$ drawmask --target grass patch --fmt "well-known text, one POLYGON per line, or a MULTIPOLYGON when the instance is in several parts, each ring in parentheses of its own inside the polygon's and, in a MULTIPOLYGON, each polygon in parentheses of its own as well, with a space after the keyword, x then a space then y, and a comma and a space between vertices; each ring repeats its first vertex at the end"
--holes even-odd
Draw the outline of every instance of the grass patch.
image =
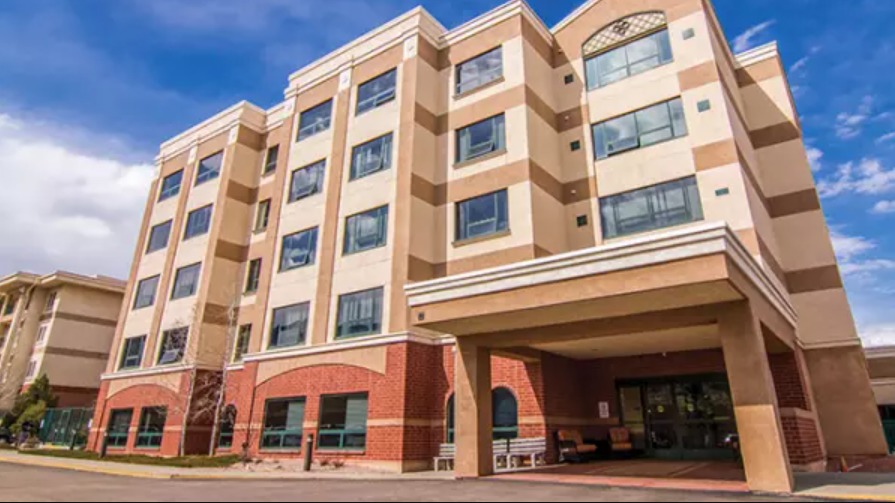
POLYGON ((109 455, 102 460, 97 453, 86 451, 50 450, 43 449, 20 451, 24 455, 28 455, 81 460, 110 462, 114 463, 185 468, 224 468, 229 467, 239 462, 239 456, 206 457, 208 456, 192 456, 172 458, 166 458, 138 455, 109 455))

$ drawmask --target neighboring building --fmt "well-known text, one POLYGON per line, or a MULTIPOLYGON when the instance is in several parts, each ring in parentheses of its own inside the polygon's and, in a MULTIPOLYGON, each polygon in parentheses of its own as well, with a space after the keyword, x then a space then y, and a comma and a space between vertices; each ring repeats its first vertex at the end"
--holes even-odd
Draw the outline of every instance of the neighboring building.
POLYGON ((557 428, 579 428, 587 438, 605 438, 609 427, 622 424, 633 431, 635 444, 658 458, 731 456, 722 446, 728 433, 739 432, 750 487, 774 492, 792 489, 792 469, 820 469, 828 455, 886 453, 864 359, 803 145, 800 124, 775 45, 733 56, 710 5, 700 0, 590 1, 549 29, 524 2, 514 0, 449 31, 419 7, 292 74, 283 102, 267 111, 242 102, 163 144, 127 291, 127 302, 95 417, 91 449, 106 435, 113 452, 206 452, 212 423, 194 412, 209 390, 195 383, 226 370, 226 417, 217 450, 272 457, 298 456, 305 436, 314 435, 315 456, 399 471, 429 468, 441 442, 456 440, 458 476, 489 474, 491 437, 547 437, 552 445, 557 428))
POLYGON ((876 399, 890 451, 895 453, 895 346, 870 347, 865 350, 874 394, 876 399))
POLYGON ((89 277, 60 271, 43 276, 25 273, 18 273, 0 279, 0 411, 7 411, 11 409, 17 396, 35 379, 41 375, 47 375, 60 407, 89 407, 96 402, 100 386, 100 379, 109 357, 126 284, 122 281, 106 277, 89 277))

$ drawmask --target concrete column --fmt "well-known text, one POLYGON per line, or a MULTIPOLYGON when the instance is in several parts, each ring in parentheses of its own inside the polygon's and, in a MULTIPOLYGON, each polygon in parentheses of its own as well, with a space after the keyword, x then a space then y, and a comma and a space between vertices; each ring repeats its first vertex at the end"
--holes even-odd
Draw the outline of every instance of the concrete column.
POLYGON ((731 388, 735 414, 748 486, 753 491, 780 493, 790 493, 793 489, 793 477, 786 449, 773 379, 771 373, 759 320, 748 303, 744 302, 723 312, 719 318, 720 333, 726 368, 731 388))
POLYGON ((473 478, 490 475, 493 471, 491 374, 490 355, 489 350, 458 338, 457 347, 455 390, 455 442, 456 448, 455 473, 458 478, 473 478))

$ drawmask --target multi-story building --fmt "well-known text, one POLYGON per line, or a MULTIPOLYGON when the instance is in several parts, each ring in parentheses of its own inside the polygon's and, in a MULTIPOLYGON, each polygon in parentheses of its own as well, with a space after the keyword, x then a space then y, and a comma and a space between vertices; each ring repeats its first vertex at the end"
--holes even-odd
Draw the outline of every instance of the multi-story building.
POLYGON ((26 273, 16 273, 0 279, 0 411, 9 411, 13 406, 16 397, 41 375, 46 375, 57 398, 59 407, 89 407, 96 401, 100 386, 100 379, 109 357, 126 284, 122 281, 102 276, 89 277, 60 271, 42 276, 26 273))
POLYGON ((895 452, 895 345, 866 348, 866 353, 869 371, 874 394, 879 410, 890 451, 895 452))
POLYGON ((128 287, 128 300, 102 389, 90 445, 99 450, 103 437, 118 452, 153 449, 161 455, 208 450, 213 425, 193 410, 210 392, 203 375, 223 376, 225 414, 216 451, 272 457, 296 456, 310 444, 315 456, 403 471, 429 468, 440 443, 457 441, 457 476, 474 477, 491 473, 491 437, 547 437, 551 445, 559 428, 577 428, 588 438, 604 439, 610 426, 627 426, 638 449, 658 457, 725 456, 724 439, 738 432, 750 488, 790 491, 793 469, 819 469, 829 454, 884 454, 885 446, 862 352, 803 145, 801 127, 775 45, 732 55, 710 3, 700 0, 588 1, 556 26, 548 28, 524 1, 514 0, 449 31, 419 7, 290 75, 283 102, 267 110, 242 102, 163 144, 128 287))

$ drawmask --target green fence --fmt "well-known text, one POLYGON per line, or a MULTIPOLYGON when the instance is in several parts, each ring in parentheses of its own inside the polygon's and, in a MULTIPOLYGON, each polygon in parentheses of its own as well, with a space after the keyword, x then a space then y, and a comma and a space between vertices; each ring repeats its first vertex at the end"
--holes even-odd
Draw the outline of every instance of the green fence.
POLYGON ((73 446, 77 448, 86 446, 89 422, 92 420, 93 409, 73 408, 64 409, 49 409, 43 419, 39 433, 39 438, 42 443, 59 446, 73 446))

